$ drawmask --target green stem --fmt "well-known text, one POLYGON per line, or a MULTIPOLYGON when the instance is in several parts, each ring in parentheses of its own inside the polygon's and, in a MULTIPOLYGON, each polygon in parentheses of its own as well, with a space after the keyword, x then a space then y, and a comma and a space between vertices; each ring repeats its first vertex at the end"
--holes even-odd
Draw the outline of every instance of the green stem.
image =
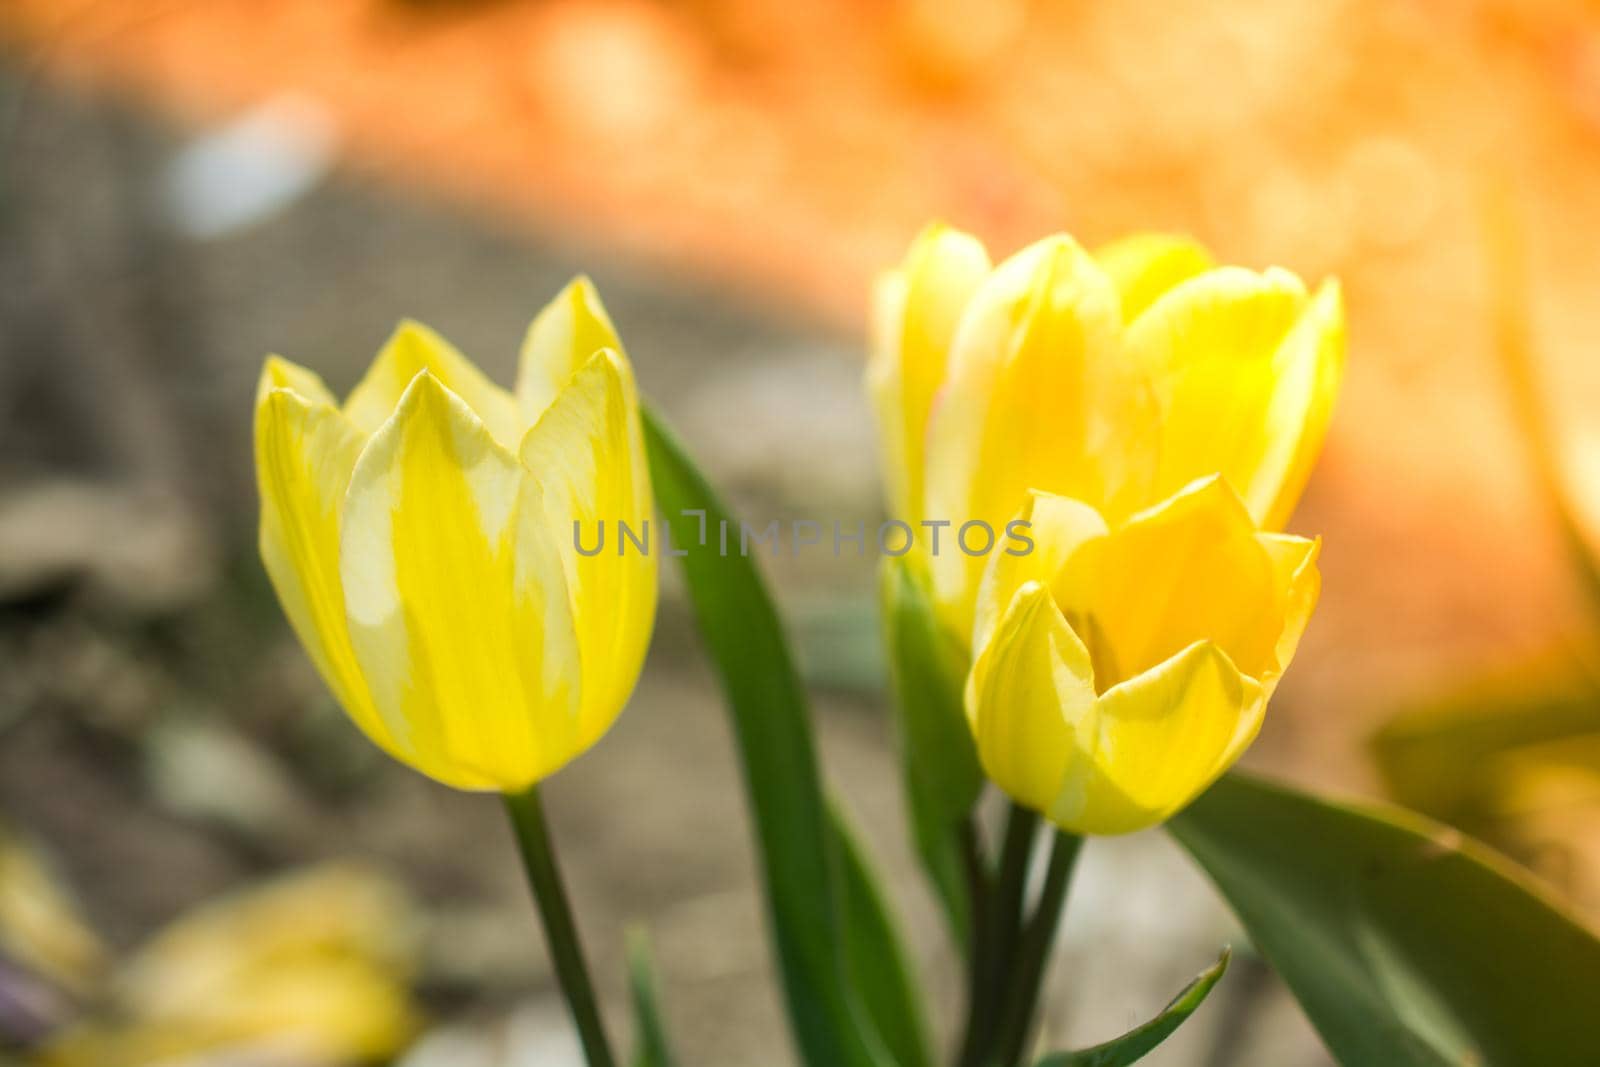
POLYGON ((983 982, 992 969, 988 956, 994 946, 994 939, 987 935, 991 909, 990 900, 994 890, 993 877, 987 862, 976 817, 970 813, 958 829, 960 849, 968 892, 967 924, 969 933, 964 947, 968 981, 967 993, 969 1013, 959 1062, 964 1065, 968 1062, 972 1043, 979 1038, 974 1014, 982 996, 983 982))
POLYGON ((589 1067, 614 1067, 615 1063, 601 1022, 596 999, 546 823, 537 785, 520 794, 508 794, 503 798, 518 842, 522 860, 544 927, 557 978, 571 1010, 589 1067))
POLYGON ((1066 894, 1082 844, 1082 837, 1057 831, 1046 876, 1034 913, 1023 932, 1019 955, 1009 980, 999 1030, 997 1062, 1004 1065, 1018 1064, 1026 1051, 1034 1025, 1046 967, 1053 948, 1066 894))
POLYGON ((1014 957, 1023 922, 1024 901, 1037 829, 1041 821, 1038 813, 1012 803, 1010 809, 1002 855, 996 895, 1000 956, 1008 968, 1014 957))
POLYGON ((976 957, 976 944, 978 937, 979 917, 987 905, 988 895, 991 890, 991 877, 985 860, 982 841, 976 817, 970 812, 954 831, 966 891, 965 940, 961 947, 969 968, 976 957))
POLYGON ((998 1031, 1003 996, 1021 932, 1023 906, 1034 839, 1039 821, 1038 814, 1015 804, 1010 805, 997 878, 982 909, 975 908, 975 938, 966 1033, 958 1062, 961 1067, 985 1067, 991 1060, 998 1031))

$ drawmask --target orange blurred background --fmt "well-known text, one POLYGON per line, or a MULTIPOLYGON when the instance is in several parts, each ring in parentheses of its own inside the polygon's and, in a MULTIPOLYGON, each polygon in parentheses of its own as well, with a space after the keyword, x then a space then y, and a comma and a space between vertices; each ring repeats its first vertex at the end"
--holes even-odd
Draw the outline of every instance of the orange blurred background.
MULTIPOLYGON (((1098 3, 1036 0, 498 0, 117 0, 10 0, 0 10, 1 53, 22 86, 1 167, 29 167, 27 92, 113 99, 190 139, 217 135, 268 115, 306 154, 331 161, 338 181, 456 210, 474 226, 679 287, 677 322, 735 307, 786 337, 820 338, 821 358, 773 386, 796 422, 864 441, 863 412, 804 382, 856 374, 869 282, 931 217, 978 232, 998 255, 1058 228, 1092 245, 1137 228, 1193 232, 1226 261, 1343 279, 1350 322, 1349 371, 1331 442, 1292 530, 1325 536, 1323 602, 1251 760, 1307 785, 1425 797, 1375 770, 1371 737, 1400 713, 1424 707, 1421 734, 1515 714, 1519 698, 1552 689, 1580 710, 1524 737, 1515 725, 1434 773, 1472 785, 1472 810, 1439 804, 1527 860, 1591 915, 1600 914, 1600 776, 1593 611, 1537 459, 1543 446, 1582 543, 1599 544, 1600 471, 1600 8, 1581 0, 1254 0, 1098 3), (1529 329, 1532 343, 1506 374, 1505 316, 1529 329), (1519 414, 1510 380, 1532 374, 1531 404, 1519 414)), ((642 373, 705 451, 752 429, 737 358, 691 388, 699 363, 651 362, 649 339, 632 344, 642 373)), ((867 451, 766 440, 752 480, 788 483, 787 468, 830 462, 854 507, 875 480, 867 451)), ((776 564, 779 587, 803 615, 811 575, 776 564)), ((471 299, 532 310, 528 292, 473 293, 471 299)), ((231 352, 228 374, 242 383, 261 352, 231 352)), ((747 470, 727 457, 707 461, 737 482, 747 470)))
POLYGON ((1298 771, 1335 782, 1359 774, 1350 737, 1410 689, 1540 648, 1578 623, 1504 398, 1494 351, 1482 199, 1496 182, 1509 188, 1528 234, 1548 397, 1573 448, 1600 449, 1592 412, 1600 403, 1600 322, 1590 299, 1600 279, 1600 16, 1581 2, 1077 3, 960 0, 455 3, 360 0, 123 0, 117 3, 12 0, 3 25, 49 75, 136 96, 196 126, 219 122, 288 92, 304 97, 336 130, 344 167, 459 198, 516 225, 698 275, 711 287, 797 317, 819 316, 859 336, 868 282, 930 217, 975 230, 1001 252, 1061 227, 1092 243, 1141 227, 1195 232, 1227 262, 1284 265, 1310 278, 1336 273, 1347 285, 1353 355, 1335 437, 1298 528, 1326 533, 1329 597, 1291 684, 1318 699, 1290 747, 1298 771))

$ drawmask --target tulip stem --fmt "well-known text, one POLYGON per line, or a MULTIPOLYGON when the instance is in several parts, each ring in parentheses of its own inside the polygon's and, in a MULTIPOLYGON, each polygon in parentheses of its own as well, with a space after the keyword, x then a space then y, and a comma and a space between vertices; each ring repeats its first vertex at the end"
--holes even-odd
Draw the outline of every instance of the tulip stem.
POLYGON ((556 859, 556 855, 536 785, 521 794, 507 794, 504 799, 516 837, 527 877, 542 921, 557 978, 572 1013, 589 1067, 613 1067, 615 1063, 603 1028, 594 991, 556 859))
POLYGON ((1043 886, 1034 911, 1023 930, 1019 954, 1007 984, 999 1031, 997 1063, 1008 1065, 1018 1063, 1025 1052, 1034 1024, 1046 967, 1054 945, 1066 895, 1082 844, 1082 837, 1059 831, 1054 836, 1053 847, 1043 886))
POLYGON ((989 888, 984 906, 974 908, 975 940, 973 948, 967 1027, 958 1063, 963 1067, 986 1067, 992 1060, 1003 1008, 1001 998, 1006 992, 1022 927, 1022 913, 1033 846, 1040 817, 1036 813, 1013 803, 1009 810, 996 880, 989 888))

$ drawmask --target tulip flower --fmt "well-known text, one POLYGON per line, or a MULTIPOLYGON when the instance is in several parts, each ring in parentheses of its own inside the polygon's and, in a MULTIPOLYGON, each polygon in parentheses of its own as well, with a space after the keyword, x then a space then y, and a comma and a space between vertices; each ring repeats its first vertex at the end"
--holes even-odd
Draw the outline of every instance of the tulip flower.
POLYGON ((1124 520, 1111 521, 1086 502, 1035 491, 1024 508, 1039 550, 1023 557, 996 556, 986 574, 978 608, 978 653, 967 682, 967 708, 980 759, 989 777, 1020 803, 1074 833, 1115 834, 1159 823, 1188 803, 1236 760, 1257 734, 1269 696, 1292 658, 1320 591, 1317 541, 1259 530, 1243 501, 1225 479, 1215 474, 1124 520))
POLYGON ((162 1064, 303 1063, 334 1065, 390 1062, 403 1051, 421 1025, 410 991, 416 968, 416 915, 400 887, 378 872, 341 865, 311 869, 212 901, 174 921, 124 964, 97 997, 91 1017, 53 1037, 34 1062, 41 1067, 157 1067, 162 1064))
MULTIPOLYGON (((1326 283, 1312 296, 1290 272, 1214 266, 1205 250, 1185 239, 1151 235, 1131 237, 1091 255, 1065 234, 1041 239, 992 269, 981 245, 969 236, 936 224, 918 238, 903 264, 880 280, 875 296, 874 341, 868 381, 878 418, 892 510, 909 524, 982 522, 1000 531, 1032 489, 1081 500, 1114 524, 1170 496, 1198 478, 1219 474, 1232 486, 1259 527, 1280 530, 1298 499, 1327 429, 1343 358, 1342 308, 1337 284, 1326 283)), ((952 549, 948 537, 938 553, 923 536, 920 550, 941 621, 962 643, 969 642, 985 557, 952 549)))
POLYGON ((652 508, 632 370, 594 289, 580 278, 537 316, 523 346, 515 393, 499 388, 437 334, 416 323, 403 323, 341 407, 313 373, 278 358, 268 359, 258 393, 255 434, 263 559, 285 612, 324 680, 353 721, 388 754, 450 787, 511 793, 527 790, 594 744, 615 720, 637 680, 652 625, 657 591, 656 560, 646 552, 578 554, 574 522, 622 522, 641 530, 652 508))
POLYGON ((916 563, 942 625, 972 657, 964 704, 982 768, 1019 804, 1076 833, 1118 833, 1160 822, 1189 801, 1237 758, 1255 735, 1270 693, 1289 661, 1317 597, 1316 544, 1278 534, 1298 500, 1326 432, 1344 356, 1340 290, 1331 281, 1312 294, 1288 271, 1216 266, 1204 248, 1183 238, 1139 234, 1090 254, 1065 234, 1044 238, 994 267, 975 238, 936 224, 917 239, 903 264, 877 284, 869 384, 878 418, 891 507, 898 518, 921 528, 916 563), (936 532, 971 522, 998 531, 1026 523, 1028 546, 990 540, 988 553, 971 553, 936 532))

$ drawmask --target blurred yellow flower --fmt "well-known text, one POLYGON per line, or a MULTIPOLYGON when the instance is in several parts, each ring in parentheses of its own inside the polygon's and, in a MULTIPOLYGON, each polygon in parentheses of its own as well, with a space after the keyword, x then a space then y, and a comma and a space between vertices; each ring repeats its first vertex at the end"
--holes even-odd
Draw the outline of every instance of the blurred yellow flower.
POLYGON ((1288 271, 1219 267, 1189 239, 1137 235, 1090 254, 1064 234, 1045 238, 992 269, 981 243, 937 224, 918 237, 904 263, 877 284, 869 384, 877 413, 894 516, 919 529, 917 559, 942 624, 973 653, 964 702, 984 770, 1011 797, 1072 832, 1110 834, 1147 827, 1175 813, 1235 761, 1257 733, 1269 695, 1291 658, 1318 596, 1317 544, 1277 533, 1298 500, 1327 429, 1344 360, 1343 312, 1335 282, 1312 294, 1288 271), (1025 522, 1028 544, 979 537, 992 550, 976 554, 941 529, 975 523, 1007 532, 1025 522))
POLYGON ((164 929, 115 976, 101 1018, 78 1025, 50 1041, 37 1060, 41 1067, 151 1067, 166 1064, 282 1063, 357 1064, 384 1061, 403 1050, 419 1026, 409 991, 414 969, 414 914, 400 888, 379 874, 355 866, 331 866, 302 873, 207 904, 164 929))
POLYGON ((1258 531, 1244 504, 1225 480, 1215 476, 1195 482, 1153 507, 1114 524, 1084 502, 1035 491, 1024 510, 1038 548, 1027 556, 995 556, 979 598, 978 651, 967 685, 967 711, 985 773, 1009 794, 1071 832, 1113 835, 1161 822, 1191 800, 1235 761, 1256 735, 1270 694, 1291 659, 1318 597, 1317 541, 1258 531))
MULTIPOLYGON (((1082 500, 1115 524, 1207 475, 1220 474, 1234 488, 1259 527, 1279 530, 1297 502, 1326 431, 1343 363, 1343 317, 1339 289, 1329 281, 1314 296, 1288 271, 1215 267, 1206 250, 1183 238, 1138 234, 1091 255, 1065 234, 1044 238, 993 268, 976 238, 936 224, 919 236, 902 265, 880 278, 874 297, 873 351, 867 379, 878 417, 891 509, 908 524, 982 522, 999 531, 1034 489, 1082 500)), ((963 642, 970 639, 984 556, 951 549, 949 536, 936 554, 924 528, 921 551, 941 619, 963 642)))
POLYGON ((105 946, 82 918, 68 891, 61 885, 43 857, 10 827, 0 824, 0 955, 46 978, 74 994, 82 994, 100 978, 108 961, 105 946))
POLYGON ((658 578, 652 553, 576 552, 575 523, 644 527, 653 507, 632 370, 597 293, 580 277, 537 316, 523 345, 515 393, 499 388, 437 334, 414 322, 402 324, 341 408, 313 373, 275 357, 267 360, 258 394, 255 431, 263 559, 288 618, 332 692, 362 730, 395 758, 446 784, 462 789, 519 791, 546 777, 592 745, 614 722, 636 683, 653 623, 658 578))

